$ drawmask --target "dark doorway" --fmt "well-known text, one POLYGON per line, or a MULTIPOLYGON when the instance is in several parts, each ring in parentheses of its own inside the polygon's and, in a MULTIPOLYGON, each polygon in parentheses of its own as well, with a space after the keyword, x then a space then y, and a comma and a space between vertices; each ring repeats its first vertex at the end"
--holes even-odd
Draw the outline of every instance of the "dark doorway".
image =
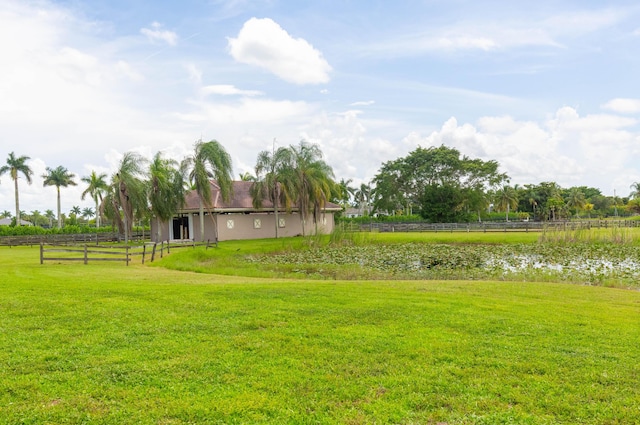
POLYGON ((175 217, 173 220, 173 239, 190 239, 189 232, 189 221, 187 216, 182 216, 180 217, 175 217))

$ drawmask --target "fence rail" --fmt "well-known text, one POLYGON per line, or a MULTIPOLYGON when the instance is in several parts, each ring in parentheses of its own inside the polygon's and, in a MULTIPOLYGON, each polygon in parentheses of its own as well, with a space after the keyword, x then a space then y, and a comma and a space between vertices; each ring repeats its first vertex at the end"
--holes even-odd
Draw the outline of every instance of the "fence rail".
POLYGON ((374 222, 352 226, 348 225, 342 228, 347 231, 382 232, 501 232, 522 232, 552 230, 568 230, 601 228, 640 227, 640 221, 634 220, 586 220, 584 221, 558 221, 542 222, 530 221, 496 222, 450 223, 398 222, 374 222))
MULTIPOLYGON (((5 236, 0 237, 0 246, 21 246, 25 245, 30 246, 38 245, 42 243, 55 245, 80 244, 87 244, 92 243, 96 244, 114 242, 120 242, 124 240, 124 236, 117 233, 107 232, 99 233, 75 234, 59 234, 37 235, 5 236)), ((142 242, 149 237, 148 233, 139 232, 131 235, 129 240, 133 242, 142 242)))
POLYGON ((165 252, 169 254, 171 249, 190 247, 204 246, 208 249, 211 245, 210 241, 204 242, 196 242, 192 241, 184 242, 165 242, 158 243, 147 243, 140 245, 91 245, 87 244, 81 245, 64 245, 40 243, 40 264, 44 264, 45 261, 82 261, 86 264, 96 261, 116 261, 125 262, 127 266, 137 257, 141 257, 141 263, 144 264, 147 257, 150 256, 150 261, 154 262, 157 253, 162 258, 165 252))

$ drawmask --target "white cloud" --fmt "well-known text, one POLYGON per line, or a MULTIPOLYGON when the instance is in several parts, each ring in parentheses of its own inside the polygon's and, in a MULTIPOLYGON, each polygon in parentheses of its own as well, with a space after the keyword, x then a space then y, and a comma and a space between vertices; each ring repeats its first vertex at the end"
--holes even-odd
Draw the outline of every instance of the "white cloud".
POLYGON ((603 109, 609 110, 620 113, 630 114, 639 113, 640 111, 640 99, 622 98, 617 98, 609 101, 602 106, 603 109))
POLYGON ((206 95, 210 94, 225 95, 235 95, 248 96, 250 97, 263 95, 262 91, 252 90, 245 90, 239 89, 232 85, 210 85, 202 88, 202 92, 206 95))
MULTIPOLYGON (((423 138, 418 137, 414 134, 407 137, 416 146, 438 146, 442 144, 459 149, 464 154, 486 160, 497 160, 505 172, 512 178, 512 182, 522 184, 554 181, 565 187, 576 185, 593 185, 600 188, 601 182, 611 182, 625 170, 629 175, 633 175, 634 164, 640 152, 638 147, 639 135, 626 129, 636 122, 632 119, 608 115, 587 115, 582 118, 574 108, 564 107, 558 110, 554 116, 544 122, 518 121, 509 116, 495 117, 483 117, 474 125, 467 123, 460 125, 454 117, 445 122, 440 129, 423 138)), ((623 186, 631 183, 630 178, 623 186)), ((605 192, 608 187, 601 187, 605 192)))
POLYGON ((376 102, 372 100, 368 100, 370 101, 359 101, 351 103, 350 106, 370 106, 374 104, 376 102))
POLYGON ((162 29, 162 24, 154 21, 151 25, 152 29, 146 28, 140 29, 140 33, 146 36, 151 43, 162 42, 172 46, 176 46, 178 39, 178 35, 174 32, 162 29))
POLYGON ((332 69, 321 53, 305 40, 301 38, 294 38, 272 20, 267 18, 262 19, 252 18, 246 21, 236 38, 228 38, 228 51, 236 61, 266 69, 285 81, 300 85, 305 84, 312 84, 327 83, 330 79, 329 74, 332 69))
POLYGON ((605 9, 593 10, 575 11, 553 15, 543 19, 530 19, 519 17, 515 19, 506 18, 498 22, 471 20, 463 20, 447 26, 433 27, 426 31, 422 30, 411 33, 391 35, 387 40, 375 42, 364 49, 371 54, 400 55, 413 55, 428 52, 449 52, 478 50, 486 52, 533 46, 563 48, 564 44, 562 40, 595 32, 614 25, 626 16, 623 10, 605 9))

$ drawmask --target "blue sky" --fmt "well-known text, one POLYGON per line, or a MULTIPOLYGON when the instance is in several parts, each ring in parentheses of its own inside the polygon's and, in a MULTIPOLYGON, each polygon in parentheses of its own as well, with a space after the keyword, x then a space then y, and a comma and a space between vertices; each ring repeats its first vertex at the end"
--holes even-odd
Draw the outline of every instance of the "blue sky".
MULTIPOLYGON (((472 157, 497 160, 515 185, 554 180, 564 187, 586 185, 600 188, 606 194, 628 195, 631 182, 640 181, 640 87, 637 74, 640 67, 640 5, 632 1, 398 1, 324 1, 320 2, 216 0, 156 1, 83 0, 57 1, 0 0, 0 161, 10 152, 30 156, 35 175, 31 187, 21 180, 21 207, 24 211, 55 209, 55 189, 41 187, 45 167, 63 165, 80 177, 95 171, 111 173, 124 151, 135 150, 150 158, 158 150, 179 160, 190 152, 196 139, 218 139, 233 156, 235 175, 252 169, 259 151, 306 140, 319 144, 338 178, 352 178, 356 184, 370 180, 383 162, 403 156, 418 146, 451 146, 472 157)), ((0 181, 0 210, 13 210, 13 186, 6 175, 0 181)), ((81 186, 62 190, 63 212, 75 205, 91 206, 80 200, 81 186)))

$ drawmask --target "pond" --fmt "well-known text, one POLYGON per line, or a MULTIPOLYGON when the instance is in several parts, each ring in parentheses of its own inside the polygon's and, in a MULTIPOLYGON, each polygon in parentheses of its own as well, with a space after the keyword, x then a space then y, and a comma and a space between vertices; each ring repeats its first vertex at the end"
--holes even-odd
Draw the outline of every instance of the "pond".
POLYGON ((408 243, 404 244, 369 244, 346 246, 328 246, 306 250, 253 257, 248 260, 259 262, 277 271, 282 270, 310 275, 317 278, 356 279, 360 278, 401 279, 486 279, 566 281, 584 284, 640 288, 640 247, 618 244, 552 244, 548 243, 501 245, 465 245, 408 243))

